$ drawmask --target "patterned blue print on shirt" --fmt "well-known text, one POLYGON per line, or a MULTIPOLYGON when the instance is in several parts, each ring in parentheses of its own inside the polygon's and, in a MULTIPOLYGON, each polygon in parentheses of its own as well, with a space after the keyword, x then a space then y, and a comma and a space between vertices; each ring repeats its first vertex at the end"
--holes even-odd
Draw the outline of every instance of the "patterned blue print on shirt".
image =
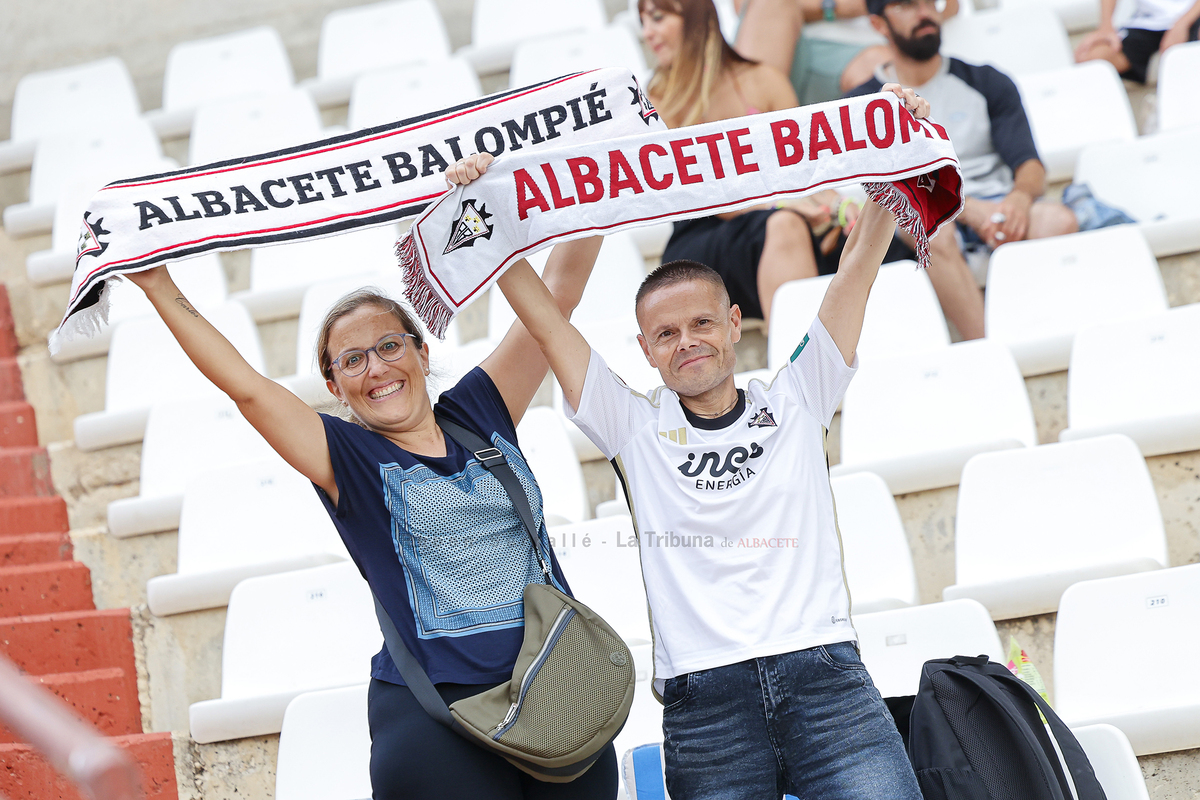
MULTIPOLYGON (((499 481, 472 457, 463 472, 442 477, 421 464, 407 469, 395 464, 381 466, 385 498, 392 517, 393 543, 402 562, 418 638, 433 638, 462 635, 523 625, 522 595, 526 585, 543 581, 524 526, 499 481)), ((545 553, 550 548, 543 522, 541 494, 526 463, 515 448, 498 435, 492 435, 493 444, 502 450, 528 496, 545 553)))

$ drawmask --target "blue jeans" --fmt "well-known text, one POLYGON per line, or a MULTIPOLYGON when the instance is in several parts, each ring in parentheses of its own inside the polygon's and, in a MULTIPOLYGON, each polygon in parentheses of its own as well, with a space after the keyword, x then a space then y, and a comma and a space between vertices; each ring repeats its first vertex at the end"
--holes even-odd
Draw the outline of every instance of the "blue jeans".
POLYGON ((921 793, 894 722, 852 644, 847 642, 765 657, 667 679, 664 689, 664 756, 667 787, 672 800, 778 800, 785 792, 804 800, 921 800, 921 793))

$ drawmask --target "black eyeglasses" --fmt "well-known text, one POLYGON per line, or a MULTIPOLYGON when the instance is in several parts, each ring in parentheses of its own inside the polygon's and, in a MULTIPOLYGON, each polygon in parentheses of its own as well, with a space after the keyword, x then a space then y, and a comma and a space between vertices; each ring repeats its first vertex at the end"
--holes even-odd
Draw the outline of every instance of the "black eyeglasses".
POLYGON ((405 333, 403 334, 390 334, 382 338, 372 347, 365 350, 353 350, 345 352, 332 362, 345 376, 352 377, 360 375, 366 371, 369 359, 368 354, 373 351, 382 360, 388 362, 394 362, 403 358, 406 350, 406 337, 416 338, 415 334, 405 333))

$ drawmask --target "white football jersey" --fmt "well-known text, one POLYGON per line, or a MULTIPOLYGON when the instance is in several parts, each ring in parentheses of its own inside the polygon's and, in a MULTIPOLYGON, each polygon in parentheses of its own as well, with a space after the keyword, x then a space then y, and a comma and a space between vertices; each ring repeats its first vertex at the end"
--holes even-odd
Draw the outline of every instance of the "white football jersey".
POLYGON ((850 621, 850 600, 845 581, 825 447, 826 430, 858 365, 848 366, 822 323, 817 318, 789 361, 768 385, 752 380, 741 405, 717 420, 688 419, 676 394, 663 386, 646 396, 627 388, 593 349, 575 422, 614 465, 629 498, 639 544, 654 637, 656 685, 670 676, 857 638, 850 621))

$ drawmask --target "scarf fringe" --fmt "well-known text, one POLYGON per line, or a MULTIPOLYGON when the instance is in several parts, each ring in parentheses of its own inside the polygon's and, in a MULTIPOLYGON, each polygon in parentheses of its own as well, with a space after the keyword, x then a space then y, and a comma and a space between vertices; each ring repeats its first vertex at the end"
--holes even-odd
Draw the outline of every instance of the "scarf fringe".
POLYGON ((420 258, 413 236, 410 232, 403 235, 396 243, 395 254, 404 276, 406 298, 431 333, 440 340, 444 339, 447 328, 453 316, 453 312, 437 294, 430 282, 420 258))
POLYGON ((917 261, 920 268, 928 269, 930 261, 929 239, 920 216, 905 195, 892 183, 878 182, 863 183, 863 188, 872 200, 892 213, 898 225, 913 237, 916 248, 917 261))
POLYGON ((48 348, 52 357, 59 354, 65 341, 81 337, 92 338, 108 325, 111 304, 110 295, 113 282, 109 280, 102 283, 99 299, 96 303, 69 315, 51 335, 48 340, 48 348))

